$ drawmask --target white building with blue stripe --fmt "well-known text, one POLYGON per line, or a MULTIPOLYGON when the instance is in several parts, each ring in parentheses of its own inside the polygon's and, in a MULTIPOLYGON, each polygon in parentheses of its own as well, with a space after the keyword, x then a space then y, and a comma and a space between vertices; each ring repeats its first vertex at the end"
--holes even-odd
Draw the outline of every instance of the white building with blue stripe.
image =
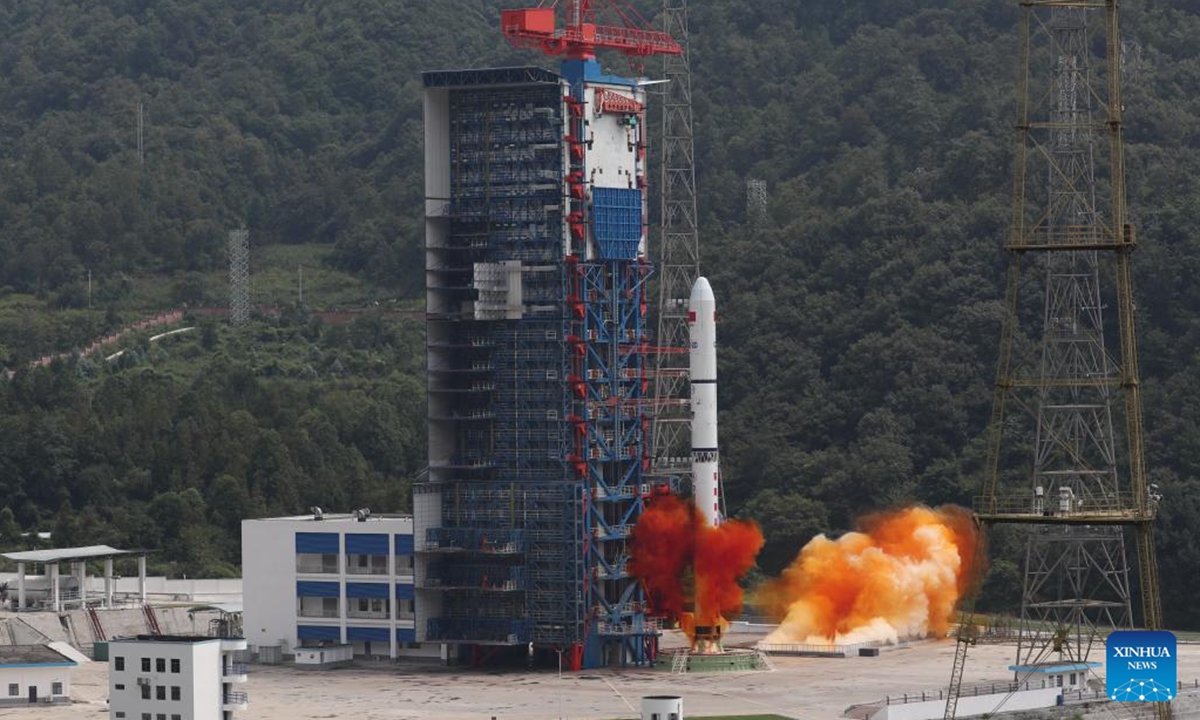
POLYGON ((244 634, 251 647, 280 646, 284 654, 293 654, 296 648, 345 644, 353 646, 355 656, 381 658, 440 655, 440 646, 417 643, 413 551, 413 524, 410 516, 376 515, 363 511, 349 514, 316 513, 302 516, 246 520, 242 521, 242 554, 244 609, 244 634))

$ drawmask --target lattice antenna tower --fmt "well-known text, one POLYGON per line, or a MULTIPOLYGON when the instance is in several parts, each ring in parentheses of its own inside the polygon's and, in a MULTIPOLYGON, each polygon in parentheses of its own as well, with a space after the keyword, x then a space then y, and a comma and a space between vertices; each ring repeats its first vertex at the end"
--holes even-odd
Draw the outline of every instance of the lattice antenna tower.
POLYGON ((139 164, 144 164, 145 153, 144 152, 144 103, 139 101, 137 105, 137 127, 136 131, 137 153, 139 164))
POLYGON ((699 275, 699 248, 695 175, 687 0, 663 0, 663 30, 677 40, 684 52, 678 55, 664 55, 663 78, 661 149, 661 232, 658 274, 657 354, 655 359, 654 418, 652 433, 652 477, 678 477, 682 481, 690 479, 690 444, 691 418, 688 403, 687 354, 680 351, 688 347, 687 303, 692 286, 699 275))
POLYGON ((762 229, 768 225, 768 200, 767 185, 765 181, 760 179, 747 179, 746 184, 746 212, 747 224, 753 229, 762 229))
MULTIPOLYGON (((1023 667, 1046 661, 1087 662, 1109 630, 1133 627, 1134 616, 1124 538, 1126 528, 1136 532, 1143 627, 1163 628, 1152 526, 1159 499, 1146 480, 1131 274, 1136 235, 1127 218, 1124 168, 1118 0, 1020 0, 1020 57, 1011 235, 1005 248, 1008 254, 1006 311, 988 440, 988 463, 976 512, 985 525, 1016 523, 1028 526, 1017 663, 1023 667), (1116 307, 1116 322, 1106 322, 1104 309, 1116 307), (1124 458, 1118 451, 1119 434, 1127 445, 1124 458), (1094 50, 1103 37, 1103 58, 1094 50)), ((972 599, 965 604, 945 715, 954 718, 968 646, 977 642, 972 599)), ((1170 716, 1168 703, 1155 703, 1159 718, 1170 716)))
POLYGON ((235 326, 244 325, 249 318, 250 306, 249 233, 246 228, 230 231, 227 248, 230 270, 230 323, 235 326))
MULTIPOLYGON (((1056 249, 1043 253, 1044 311, 1037 390, 1032 492, 1036 501, 1056 512, 1072 507, 1109 507, 1119 504, 1121 483, 1118 472, 1112 405, 1113 388, 1106 383, 1090 385, 1092 379, 1117 377, 1106 349, 1099 253, 1093 249, 1056 249)), ((1037 662, 1052 644, 1066 660, 1087 661, 1100 632, 1133 627, 1123 527, 1115 526, 1038 525, 1031 528, 1027 539, 1021 613, 1022 620, 1017 663, 1037 662), (1044 627, 1055 627, 1057 637, 1047 639, 1044 627)), ((1054 7, 1044 14, 1042 28, 1050 63, 1046 149, 1046 193, 1040 197, 1045 239, 1051 244, 1073 244, 1098 240, 1112 211, 1097 200, 1096 144, 1104 141, 1102 120, 1096 112, 1092 89, 1096 79, 1090 63, 1088 10, 1078 7, 1054 7)), ((1021 204, 1042 193, 1027 193, 1021 204)))

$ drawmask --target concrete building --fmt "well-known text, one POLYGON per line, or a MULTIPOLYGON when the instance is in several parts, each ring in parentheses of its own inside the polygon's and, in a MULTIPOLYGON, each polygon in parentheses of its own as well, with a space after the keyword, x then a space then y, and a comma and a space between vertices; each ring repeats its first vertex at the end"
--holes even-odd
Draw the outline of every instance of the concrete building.
POLYGON ((0 645, 0 705, 70 702, 70 682, 71 672, 78 663, 45 645, 0 645))
POLYGON ((416 605, 413 583, 413 521, 408 516, 374 515, 365 510, 350 514, 328 514, 316 511, 312 515, 249 520, 242 522, 244 633, 251 647, 280 647, 285 654, 292 654, 296 648, 349 644, 357 657, 439 656, 440 645, 418 645, 415 630, 416 605))
POLYGON ((247 681, 245 665, 237 662, 235 653, 247 649, 246 641, 239 638, 227 639, 198 636, 144 636, 116 639, 109 644, 109 720, 232 720, 235 711, 246 710, 248 703, 247 693, 234 689, 247 681))

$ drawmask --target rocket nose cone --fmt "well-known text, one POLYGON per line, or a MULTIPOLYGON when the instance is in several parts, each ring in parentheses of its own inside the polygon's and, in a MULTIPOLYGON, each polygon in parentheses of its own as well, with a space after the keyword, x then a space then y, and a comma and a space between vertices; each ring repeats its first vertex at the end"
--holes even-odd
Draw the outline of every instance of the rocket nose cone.
POLYGON ((693 303, 700 301, 714 301, 714 296, 709 281, 704 277, 698 277, 693 286, 690 296, 690 302, 693 303))

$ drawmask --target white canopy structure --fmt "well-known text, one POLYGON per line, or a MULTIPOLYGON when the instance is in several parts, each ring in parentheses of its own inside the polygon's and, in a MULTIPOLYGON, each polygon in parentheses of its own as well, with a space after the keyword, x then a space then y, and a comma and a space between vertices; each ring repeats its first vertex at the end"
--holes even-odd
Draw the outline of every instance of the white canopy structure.
POLYGON ((123 550, 104 545, 90 546, 0 553, 0 557, 17 563, 18 587, 17 601, 13 609, 19 611, 33 609, 26 602, 27 579, 26 568, 30 564, 46 566, 48 602, 55 612, 60 612, 69 606, 76 605, 81 609, 87 607, 87 561, 104 561, 104 590, 102 607, 113 608, 113 562, 115 558, 136 557, 138 562, 138 585, 141 603, 146 604, 146 558, 150 550, 123 550), (67 577, 75 578, 74 589, 63 590, 63 577, 60 573, 60 563, 71 563, 72 571, 67 577))

